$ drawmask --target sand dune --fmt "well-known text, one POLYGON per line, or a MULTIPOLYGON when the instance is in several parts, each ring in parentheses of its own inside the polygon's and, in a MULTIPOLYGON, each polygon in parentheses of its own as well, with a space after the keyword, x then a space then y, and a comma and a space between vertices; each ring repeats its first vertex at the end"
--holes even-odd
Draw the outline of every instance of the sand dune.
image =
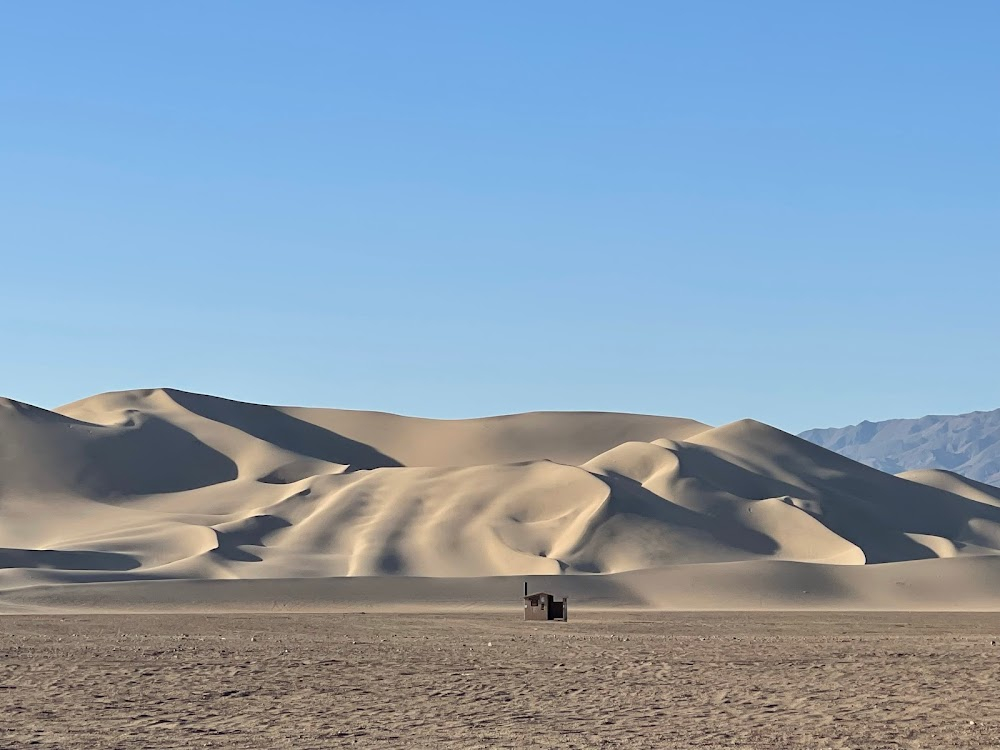
POLYGON ((463 420, 432 420, 376 412, 265 406, 169 389, 106 393, 61 407, 59 413, 85 421, 114 425, 137 413, 155 415, 198 436, 221 441, 227 427, 238 430, 242 439, 255 438, 270 446, 300 457, 350 464, 354 469, 403 466, 462 466, 519 462, 544 459, 574 465, 627 440, 682 439, 707 429, 707 425, 689 419, 599 412, 543 412, 463 420))
POLYGON ((866 603, 866 579, 878 591, 881 563, 988 556, 1000 553, 1000 492, 944 471, 888 475, 758 422, 746 420, 714 428, 689 420, 626 414, 538 413, 455 421, 419 419, 369 412, 263 406, 172 390, 105 393, 52 411, 4 400, 0 408, 0 587, 9 606, 30 591, 70 583, 353 578, 382 581, 400 597, 413 580, 573 575, 582 597, 611 581, 606 574, 646 577, 653 584, 611 586, 618 599, 665 607, 688 581, 705 581, 697 606, 751 598, 766 584, 795 598, 804 577, 866 603), (777 565, 781 575, 761 575, 761 565, 777 565))
POLYGON ((902 473, 897 476, 959 495, 975 501, 993 505, 1000 506, 1000 487, 979 482, 946 470, 915 470, 902 473))

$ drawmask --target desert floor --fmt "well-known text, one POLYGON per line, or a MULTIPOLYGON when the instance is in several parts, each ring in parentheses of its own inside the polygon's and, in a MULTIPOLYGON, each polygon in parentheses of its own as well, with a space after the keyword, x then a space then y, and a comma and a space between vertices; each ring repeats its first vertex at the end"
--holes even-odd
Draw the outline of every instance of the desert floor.
POLYGON ((744 613, 577 613, 569 623, 525 623, 515 613, 424 615, 359 614, 0 616, 0 748, 323 748, 327 747, 544 748, 997 748, 1000 741, 1000 614, 744 613))

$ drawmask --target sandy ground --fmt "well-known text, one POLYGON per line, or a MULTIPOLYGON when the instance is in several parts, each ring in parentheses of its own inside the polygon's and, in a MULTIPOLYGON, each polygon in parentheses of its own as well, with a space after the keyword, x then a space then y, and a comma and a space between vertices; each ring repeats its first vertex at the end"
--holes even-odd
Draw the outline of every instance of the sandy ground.
POLYGON ((544 748, 994 748, 1000 746, 1000 644, 1000 617, 995 614, 689 613, 576 614, 569 623, 524 623, 511 614, 379 615, 113 615, 11 616, 0 618, 0 748, 323 748, 327 747, 544 748))

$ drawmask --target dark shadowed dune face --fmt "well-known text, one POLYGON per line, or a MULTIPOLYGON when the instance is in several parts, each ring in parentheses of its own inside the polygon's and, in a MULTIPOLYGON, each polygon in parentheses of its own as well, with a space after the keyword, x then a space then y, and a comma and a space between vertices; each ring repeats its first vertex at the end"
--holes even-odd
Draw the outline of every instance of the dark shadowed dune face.
POLYGON ((231 401, 219 398, 169 390, 169 396, 182 407, 195 414, 232 427, 278 448, 303 457, 348 465, 355 469, 367 469, 401 466, 398 461, 369 446, 289 415, 272 407, 231 401))
POLYGON ((206 445, 189 433, 152 415, 132 415, 126 424, 109 426, 81 422, 38 409, 0 406, 0 488, 32 494, 44 490, 101 498, 181 492, 235 480, 239 468, 230 458, 206 445))
POLYGON ((141 565, 138 560, 128 555, 108 552, 80 550, 69 551, 51 550, 0 549, 0 568, 50 569, 72 571, 127 571, 136 569, 141 565))

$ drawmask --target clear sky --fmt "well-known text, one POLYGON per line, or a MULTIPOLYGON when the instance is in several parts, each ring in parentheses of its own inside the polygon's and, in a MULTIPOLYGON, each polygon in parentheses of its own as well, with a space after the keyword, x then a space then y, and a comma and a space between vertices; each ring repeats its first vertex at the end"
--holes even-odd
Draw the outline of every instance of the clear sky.
POLYGON ((101 391, 165 385, 261 402, 377 409, 424 416, 460 417, 540 409, 618 410, 686 416, 717 424, 750 416, 792 431, 872 419, 1000 408, 1000 2, 979 2, 524 2, 59 2, 6 3, 0 25, 0 394, 49 407, 101 391))

